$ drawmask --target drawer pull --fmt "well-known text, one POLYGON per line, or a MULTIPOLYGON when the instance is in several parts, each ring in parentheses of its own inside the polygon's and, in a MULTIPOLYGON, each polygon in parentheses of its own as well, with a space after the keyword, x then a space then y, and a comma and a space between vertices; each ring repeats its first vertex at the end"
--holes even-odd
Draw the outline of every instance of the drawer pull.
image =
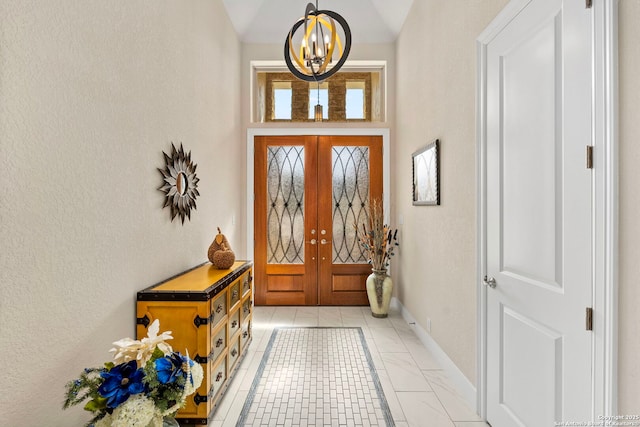
POLYGON ((245 338, 248 336, 248 331, 244 331, 242 335, 244 339, 245 338))
POLYGON ((243 307, 243 312, 246 313, 250 311, 249 305, 248 304, 243 307))
POLYGON ((216 382, 220 382, 223 376, 222 372, 218 372, 218 373, 216 377, 216 382))
POLYGON ((219 313, 218 314, 223 311, 223 307, 222 304, 218 304, 218 305, 215 311, 217 312, 215 313, 219 313))
POLYGON ((232 299, 236 299, 238 297, 239 293, 237 289, 234 289, 232 293, 232 299))
POLYGON ((238 353, 237 348, 236 350, 235 348, 231 350, 231 355, 232 357, 236 357, 236 356, 238 353))
POLYGON ((238 324, 238 321, 237 320, 233 320, 231 324, 231 328, 236 328, 238 324))
POLYGON ((216 348, 217 348, 223 345, 223 340, 224 339, 220 338, 216 341, 216 348))

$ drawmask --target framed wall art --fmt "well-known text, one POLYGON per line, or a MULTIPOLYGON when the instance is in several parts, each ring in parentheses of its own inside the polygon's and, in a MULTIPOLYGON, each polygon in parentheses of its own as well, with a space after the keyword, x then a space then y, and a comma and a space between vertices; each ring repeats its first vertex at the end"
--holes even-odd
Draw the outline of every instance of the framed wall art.
POLYGON ((437 139, 425 147, 417 151, 412 154, 413 186, 413 205, 440 205, 439 174, 440 176, 439 151, 439 140, 437 139))

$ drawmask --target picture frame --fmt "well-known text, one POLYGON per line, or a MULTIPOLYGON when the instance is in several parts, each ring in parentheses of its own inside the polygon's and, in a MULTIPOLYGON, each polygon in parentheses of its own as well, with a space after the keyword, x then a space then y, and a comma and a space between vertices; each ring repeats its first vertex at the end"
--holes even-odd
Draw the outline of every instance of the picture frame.
POLYGON ((440 142, 438 139, 412 154, 413 196, 413 205, 419 206, 422 205, 440 205, 440 163, 439 158, 440 142))

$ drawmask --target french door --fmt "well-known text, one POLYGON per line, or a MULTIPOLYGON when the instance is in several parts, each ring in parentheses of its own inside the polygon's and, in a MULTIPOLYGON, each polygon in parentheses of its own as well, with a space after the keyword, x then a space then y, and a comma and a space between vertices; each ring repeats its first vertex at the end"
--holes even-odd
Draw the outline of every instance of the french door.
POLYGON ((382 200, 382 136, 256 136, 254 141, 255 177, 254 225, 255 303, 259 305, 367 305, 365 280, 371 269, 361 251, 355 231, 355 224, 363 223, 367 216, 369 201, 375 198, 382 200))

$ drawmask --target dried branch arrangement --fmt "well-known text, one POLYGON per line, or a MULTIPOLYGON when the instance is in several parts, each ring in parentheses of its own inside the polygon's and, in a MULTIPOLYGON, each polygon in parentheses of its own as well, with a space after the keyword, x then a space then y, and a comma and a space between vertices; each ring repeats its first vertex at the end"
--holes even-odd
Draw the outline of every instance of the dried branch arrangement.
POLYGON ((393 229, 388 225, 384 223, 383 207, 381 201, 374 198, 370 204, 368 221, 360 226, 357 223, 355 226, 360 245, 366 258, 374 271, 379 271, 386 270, 389 265, 390 259, 394 254, 394 248, 399 245, 397 238, 397 229, 393 229))

